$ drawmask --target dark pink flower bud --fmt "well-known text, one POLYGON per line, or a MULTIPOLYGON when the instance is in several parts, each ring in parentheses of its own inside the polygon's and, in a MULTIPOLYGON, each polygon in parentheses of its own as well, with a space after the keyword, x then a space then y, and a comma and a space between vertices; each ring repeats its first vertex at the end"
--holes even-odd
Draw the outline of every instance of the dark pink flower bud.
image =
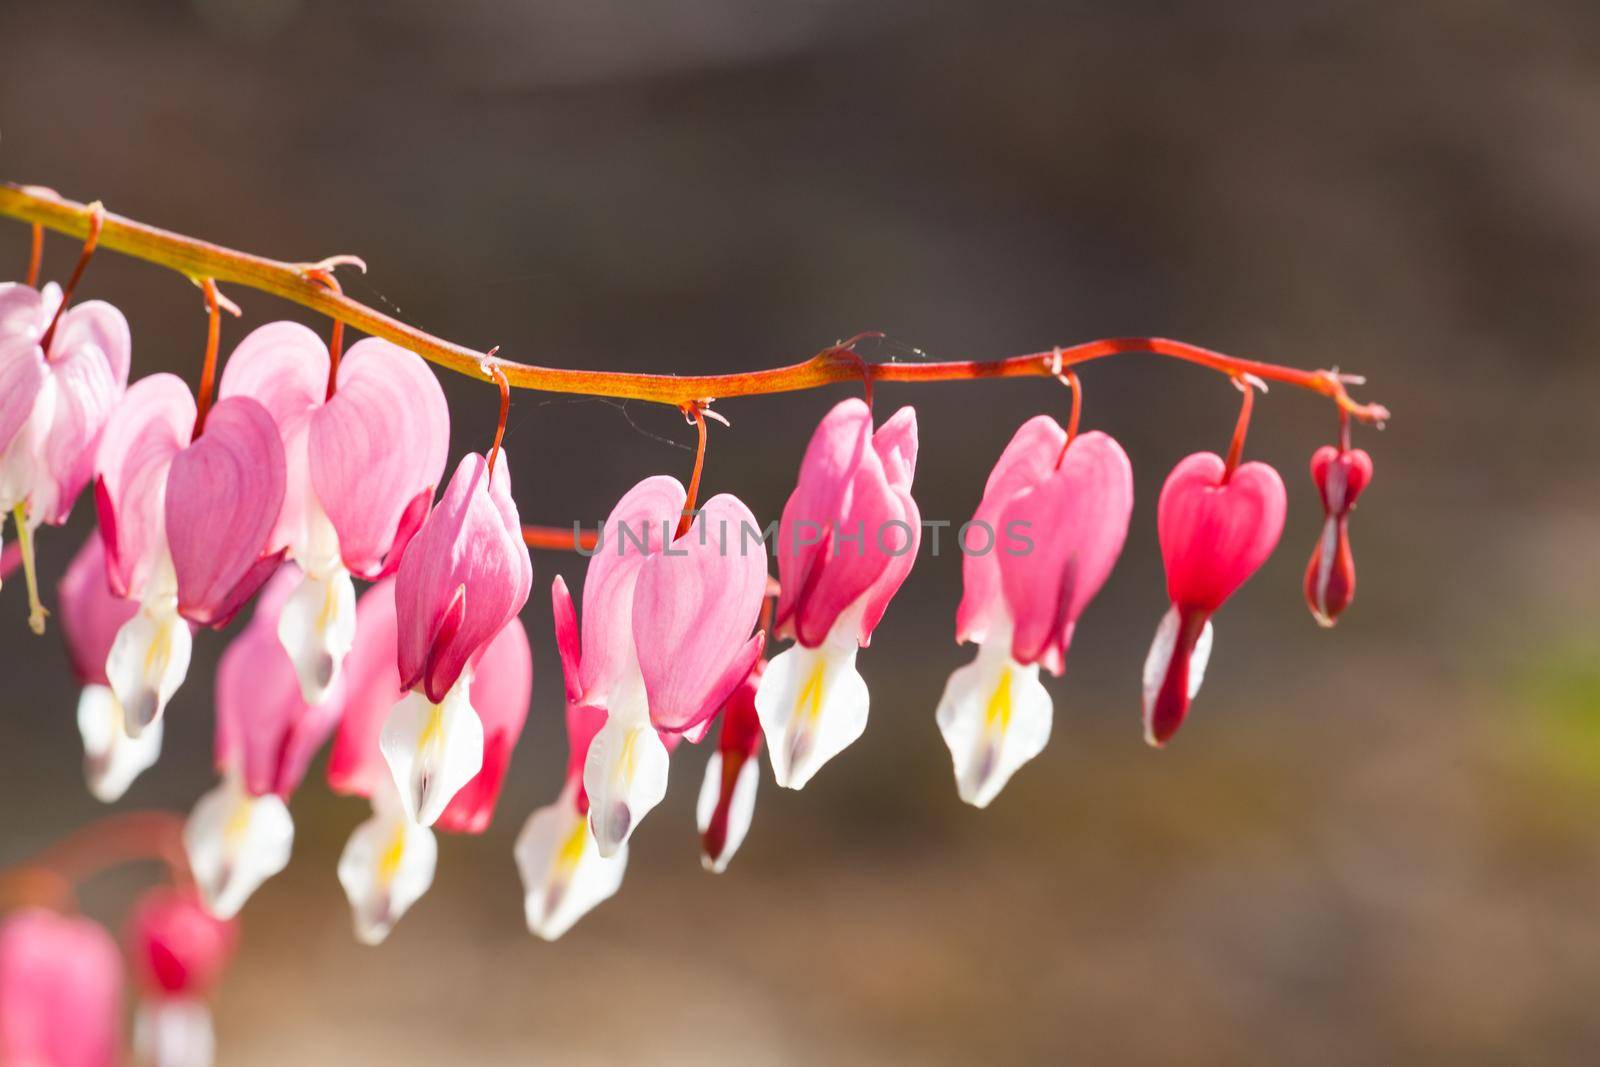
POLYGON ((1374 468, 1370 456, 1362 449, 1339 449, 1326 445, 1316 451, 1311 461, 1311 474, 1323 502, 1325 519, 1321 535, 1312 553, 1305 577, 1305 592, 1311 612, 1321 626, 1331 627, 1354 598, 1356 573, 1348 536, 1348 515, 1371 480, 1374 468))
POLYGON ((1201 683, 1212 645, 1211 615, 1258 569, 1277 545, 1286 516, 1286 494, 1281 478, 1271 466, 1257 462, 1244 463, 1229 475, 1222 458, 1212 453, 1197 453, 1182 460, 1168 477, 1158 504, 1158 530, 1172 606, 1159 626, 1145 664, 1143 680, 1146 740, 1159 748, 1178 730, 1201 683))
POLYGON ((215 918, 192 893, 168 886, 147 891, 136 905, 127 924, 124 941, 135 982, 143 997, 207 997, 213 992, 236 947, 238 932, 237 922, 215 918))

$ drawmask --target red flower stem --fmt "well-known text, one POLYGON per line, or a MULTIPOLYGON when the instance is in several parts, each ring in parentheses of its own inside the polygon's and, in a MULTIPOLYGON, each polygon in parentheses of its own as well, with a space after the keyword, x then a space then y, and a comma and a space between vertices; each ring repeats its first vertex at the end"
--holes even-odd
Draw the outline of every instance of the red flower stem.
POLYGON ((191 439, 197 439, 202 435, 206 419, 212 403, 215 388, 216 366, 220 341, 220 325, 221 305, 215 281, 205 277, 199 282, 204 298, 208 316, 207 337, 197 397, 197 414, 191 439))
POLYGON ((598 532, 594 531, 535 525, 523 525, 522 532, 524 543, 531 548, 561 551, 583 550, 592 551, 598 542, 598 532))
POLYGON ((40 346, 48 358, 55 331, 63 314, 70 304, 74 291, 79 283, 97 247, 106 216, 103 206, 98 201, 84 208, 88 215, 83 246, 78 260, 62 293, 61 300, 47 329, 41 338, 40 346))
POLYGON ((692 522, 693 514, 696 508, 707 446, 707 428, 705 416, 699 404, 692 402, 684 406, 685 416, 695 422, 698 432, 698 440, 693 469, 682 514, 673 539, 681 538, 687 531, 692 522))
POLYGON ((1055 466, 1059 470, 1066 457, 1068 449, 1078 432, 1080 422, 1082 403, 1082 386, 1078 375, 1073 371, 1066 371, 1060 378, 1072 391, 1072 399, 1065 440, 1057 458, 1055 466))
POLYGON ((32 226, 32 237, 29 261, 26 276, 26 283, 29 287, 37 288, 42 263, 44 232, 43 226, 35 222, 32 226))
POLYGON ((489 475, 493 474, 495 462, 500 452, 508 419, 510 399, 510 387, 506 377, 497 364, 491 364, 490 371, 500 390, 500 405, 497 426, 492 445, 488 455, 487 466, 489 475))
POLYGON ((156 860, 165 864, 174 884, 187 885, 191 878, 182 842, 183 818, 175 813, 153 810, 121 813, 102 818, 72 833, 32 859, 0 872, 0 886, 8 887, 36 882, 43 878, 56 878, 67 887, 69 901, 71 887, 115 867, 134 862, 156 860))
POLYGON ((1239 379, 1234 379, 1242 393, 1241 407, 1226 459, 1221 484, 1227 484, 1240 461, 1247 434, 1253 407, 1255 388, 1250 382, 1239 379))
POLYGON ((1349 413, 1341 409, 1339 413, 1340 424, 1339 437, 1339 452, 1344 453, 1350 451, 1352 444, 1351 426, 1349 413))
MULTIPOLYGON (((338 372, 343 348, 345 324, 338 319, 331 319, 328 347, 330 360, 324 400, 331 400, 336 393, 338 372)), ((329 266, 320 266, 309 269, 306 273, 309 278, 322 284, 335 293, 342 293, 342 287, 329 266)))
MULTIPOLYGON (((1201 365, 1231 376, 1247 374, 1316 392, 1361 421, 1382 424, 1390 415, 1382 405, 1358 403, 1349 397, 1343 379, 1331 370, 1304 370, 1233 357, 1182 342, 1158 338, 1128 337, 1093 341, 1071 347, 989 361, 866 364, 840 345, 802 362, 766 370, 719 375, 687 376, 549 368, 507 361, 498 362, 511 386, 550 392, 648 401, 680 407, 692 401, 808 390, 837 382, 924 382, 1054 375, 1064 367, 1129 352, 1149 352, 1201 365)), ((236 251, 114 215, 106 215, 101 242, 107 248, 173 269, 192 278, 209 277, 270 293, 335 318, 364 333, 388 339, 441 366, 480 378, 490 377, 484 354, 432 335, 327 288, 309 275, 319 264, 295 264, 236 251)), ((80 237, 89 231, 91 208, 36 188, 0 183, 0 214, 80 237)))

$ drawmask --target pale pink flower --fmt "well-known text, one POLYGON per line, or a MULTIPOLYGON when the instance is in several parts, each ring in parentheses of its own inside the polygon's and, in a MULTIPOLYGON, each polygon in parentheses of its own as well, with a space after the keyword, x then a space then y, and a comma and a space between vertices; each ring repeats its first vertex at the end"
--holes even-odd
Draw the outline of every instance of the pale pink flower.
POLYGON ((122 1010, 122 961, 113 937, 95 922, 38 909, 14 912, 0 924, 0 1063, 30 1067, 113 1067, 120 1062, 122 1010))

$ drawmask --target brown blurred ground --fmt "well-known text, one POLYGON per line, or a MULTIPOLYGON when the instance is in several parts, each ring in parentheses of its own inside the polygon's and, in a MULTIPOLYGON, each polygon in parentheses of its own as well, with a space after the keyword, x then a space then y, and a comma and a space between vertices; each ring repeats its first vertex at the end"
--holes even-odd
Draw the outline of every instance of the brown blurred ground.
MULTIPOLYGON (((1180 454, 1225 442, 1235 397, 1214 375, 1139 358, 1087 369, 1088 423, 1118 434, 1134 459, 1140 499, 1125 560, 1080 629, 1049 749, 982 815, 958 804, 931 714, 947 672, 968 656, 949 641, 960 576, 955 556, 922 560, 861 663, 876 696, 869 734, 797 796, 764 784, 750 841, 721 879, 699 872, 690 812, 704 753, 680 755, 669 800, 641 829, 625 889, 553 948, 525 934, 509 846, 523 817, 558 788, 560 691, 543 590, 574 558, 536 557, 536 704, 496 826, 482 839, 446 841, 438 883, 380 950, 356 946, 332 866, 362 806, 303 790, 295 861, 246 910, 246 945, 219 1003, 223 1064, 881 1060, 1211 1064, 1594 1062, 1600 973, 1600 694, 1595 292, 1600 291, 1600 13, 1592 4, 1251 2, 1216 5, 692 0, 318 4, 296 0, 94 4, 62 0, 8 9, 0 46, 0 171, 161 224, 288 259, 359 251, 374 268, 350 290, 448 336, 554 365, 699 372, 768 366, 867 328, 889 332, 873 358, 997 356, 1126 331, 1172 335, 1246 355, 1366 372, 1397 418, 1386 434, 1361 434, 1379 471, 1354 525, 1362 591, 1344 626, 1321 634, 1299 601, 1298 580, 1319 516, 1304 461, 1334 429, 1326 404, 1277 388, 1262 405, 1249 451, 1286 472, 1292 508, 1283 550, 1218 619, 1218 650, 1192 722, 1165 753, 1140 742, 1136 677, 1163 602, 1152 520, 1158 482, 1180 454)), ((690 431, 669 410, 518 396, 507 441, 525 518, 594 521, 641 475, 685 471, 690 431)), ((56 643, 27 636, 19 581, 0 597, 2 861, 16 860, 99 811, 79 784, 72 687, 56 643)), ((883 389, 879 406, 915 402, 924 434, 917 493, 925 516, 963 520, 1015 424, 1065 404, 1062 390, 1037 382, 883 389)), ((734 428, 714 431, 706 482, 775 518, 811 424, 844 391, 720 404, 734 428)), ((129 308, 137 372, 195 370, 199 298, 175 275, 102 255, 85 290, 129 308)), ((209 782, 210 637, 170 715, 169 752, 123 805, 187 807, 209 782)), ((456 447, 482 447, 491 429, 493 391, 455 378, 456 447)), ((82 505, 71 533, 45 535, 46 570, 57 575, 91 517, 82 505)), ((89 903, 114 918, 136 875, 106 881, 89 903)), ((250 325, 288 309, 240 290, 250 325)), ((25 232, 8 226, 0 239, 20 271, 25 232)), ((46 267, 64 272, 71 246, 55 242, 46 267)))

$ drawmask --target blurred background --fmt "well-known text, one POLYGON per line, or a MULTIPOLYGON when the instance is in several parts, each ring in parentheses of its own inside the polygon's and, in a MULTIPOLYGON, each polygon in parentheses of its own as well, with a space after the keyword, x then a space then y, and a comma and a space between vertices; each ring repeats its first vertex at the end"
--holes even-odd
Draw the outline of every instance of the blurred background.
MULTIPOLYGON (((1591 3, 1243 1, 1222 5, 834 0, 615 2, 201 0, 102 4, 60 0, 8 10, 0 56, 0 172, 157 224, 287 260, 359 252, 373 269, 350 293, 454 340, 551 365, 693 373, 788 363, 860 330, 885 330, 870 359, 992 358, 1123 332, 1168 335, 1257 358, 1367 373, 1394 425, 1356 433, 1378 470, 1352 526, 1361 592, 1337 631, 1320 632, 1301 601, 1300 578, 1322 514, 1305 465, 1337 425, 1328 403, 1281 386, 1260 402, 1247 453, 1283 471, 1292 503, 1282 548, 1217 618, 1217 652, 1188 726, 1162 753, 1141 741, 1138 671, 1165 598, 1154 532, 1155 493, 1178 457, 1226 445, 1238 398, 1222 377, 1138 355, 1087 367, 1085 425, 1113 432, 1133 457, 1139 502, 1123 562, 1078 629, 1048 749, 982 814, 959 803, 932 713, 948 673, 971 655, 952 643, 959 557, 923 558, 859 662, 875 696, 869 732, 798 795, 763 782, 752 834, 723 877, 701 872, 691 811, 707 751, 680 751, 668 800, 639 830, 624 890, 553 946, 526 934, 510 846, 524 817, 556 794, 566 750, 546 589, 556 573, 582 580, 576 556, 535 553, 535 703, 495 825, 482 837, 444 839, 436 885, 378 950, 356 945, 333 865, 364 804, 328 796, 317 770, 295 799, 296 857, 245 909, 243 947, 217 1005, 222 1064, 994 1061, 1118 1063, 1592 1062, 1600 1045, 1600 657, 1596 303, 1600 282, 1600 12, 1591 3)), ((102 812, 81 784, 73 683, 57 635, 29 636, 20 580, 0 594, 0 862, 15 862, 102 812)), ((641 476, 688 473, 693 430, 667 408, 517 394, 506 444, 525 521, 594 523, 641 476)), ((880 387, 879 413, 914 402, 923 433, 916 492, 925 516, 963 522, 1015 426, 1068 400, 1053 382, 880 387)), ((718 404, 733 428, 713 427, 705 483, 776 519, 812 426, 850 388, 718 404)), ((199 294, 177 275, 104 252, 82 290, 129 311, 137 376, 165 368, 195 380, 204 329, 199 294)), ((212 634, 169 712, 168 751, 120 806, 188 808, 210 783, 212 634)), ((492 387, 448 375, 456 454, 488 444, 497 400, 492 387)), ((40 538, 51 583, 93 521, 83 501, 70 528, 40 538)), ((112 923, 148 871, 98 881, 86 904, 112 923)), ((245 316, 224 340, 298 309, 234 287, 245 316)), ((0 252, 22 274, 27 229, 2 224, 0 252)), ((52 238, 45 277, 65 276, 76 245, 52 238)))

